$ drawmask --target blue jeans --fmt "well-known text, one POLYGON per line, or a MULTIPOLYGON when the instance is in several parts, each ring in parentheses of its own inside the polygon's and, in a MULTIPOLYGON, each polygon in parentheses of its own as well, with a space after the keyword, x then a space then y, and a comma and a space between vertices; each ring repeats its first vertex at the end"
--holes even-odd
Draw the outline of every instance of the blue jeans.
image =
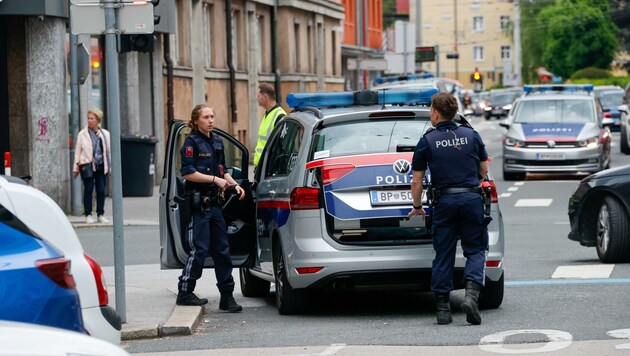
POLYGON ((100 165, 94 172, 94 177, 85 179, 83 180, 84 190, 83 200, 84 206, 84 212, 86 216, 91 215, 92 211, 92 203, 94 188, 96 185, 96 210, 98 217, 104 214, 105 191, 106 187, 106 176, 104 173, 104 166, 100 165))

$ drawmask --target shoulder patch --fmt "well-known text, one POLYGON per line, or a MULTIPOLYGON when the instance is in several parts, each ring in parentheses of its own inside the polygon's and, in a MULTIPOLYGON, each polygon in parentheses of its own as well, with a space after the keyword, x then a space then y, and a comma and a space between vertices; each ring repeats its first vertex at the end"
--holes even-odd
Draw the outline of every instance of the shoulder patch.
POLYGON ((188 158, 192 158, 193 156, 193 147, 191 146, 186 146, 185 152, 185 156, 188 158))

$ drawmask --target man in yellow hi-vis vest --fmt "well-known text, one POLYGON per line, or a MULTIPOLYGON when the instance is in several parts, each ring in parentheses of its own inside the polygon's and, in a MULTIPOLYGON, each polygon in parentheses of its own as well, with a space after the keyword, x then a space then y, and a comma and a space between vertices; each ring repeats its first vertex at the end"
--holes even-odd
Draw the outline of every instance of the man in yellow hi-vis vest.
POLYGON ((257 95, 257 103, 266 110, 265 114, 263 117, 258 133, 258 138, 253 161, 255 167, 257 167, 262 155, 263 150, 272 131, 278 121, 287 114, 278 104, 276 100, 276 93, 274 88, 270 85, 262 82, 259 86, 259 91, 257 95))

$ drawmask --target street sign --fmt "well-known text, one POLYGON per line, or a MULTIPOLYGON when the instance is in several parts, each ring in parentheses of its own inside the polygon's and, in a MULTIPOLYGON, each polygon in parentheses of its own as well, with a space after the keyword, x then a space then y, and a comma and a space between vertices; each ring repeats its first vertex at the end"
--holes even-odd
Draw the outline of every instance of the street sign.
POLYGON ((415 60, 415 62, 431 62, 435 61, 435 47, 433 46, 427 46, 423 47, 416 47, 415 60))
MULTIPOLYGON (((121 3, 122 7, 116 9, 117 19, 117 29, 123 33, 128 34, 148 34, 154 32, 153 4, 145 2, 136 2, 132 3, 121 3)), ((102 34, 105 30, 105 20, 104 9, 98 1, 71 0, 73 4, 70 8, 71 34, 102 34)))

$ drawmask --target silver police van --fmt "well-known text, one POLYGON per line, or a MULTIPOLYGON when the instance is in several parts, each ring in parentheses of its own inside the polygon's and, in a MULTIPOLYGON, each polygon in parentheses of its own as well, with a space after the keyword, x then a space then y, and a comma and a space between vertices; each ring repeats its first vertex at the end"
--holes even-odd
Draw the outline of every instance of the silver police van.
MULTIPOLYGON (((434 255, 430 230, 420 218, 406 219, 412 205, 410 186, 412 173, 411 164, 414 149, 419 139, 431 125, 429 115, 430 98, 437 90, 425 90, 288 94, 287 104, 294 109, 273 130, 254 177, 247 176, 249 156, 246 148, 224 131, 215 129, 225 142, 226 163, 231 174, 248 192, 244 201, 233 198, 227 200, 224 207, 234 266, 240 268, 240 287, 245 297, 263 297, 269 294, 274 283, 276 304, 281 315, 304 312, 313 291, 409 290, 430 291, 431 268, 434 255)), ((162 268, 183 268, 190 247, 183 237, 186 226, 182 214, 183 181, 179 169, 179 151, 188 130, 182 122, 175 122, 171 127, 167 150, 164 175, 160 188, 160 232, 162 268)), ((488 176, 485 183, 493 189, 488 201, 491 206, 485 283, 480 299, 481 307, 494 308, 501 306, 504 290, 504 229, 494 180, 488 176)), ((462 250, 458 247, 454 280, 456 290, 463 288, 463 272, 465 261, 462 250)), ((423 198, 425 209, 430 217, 432 210, 423 198)), ((205 266, 212 267, 214 261, 208 256, 205 266)), ((426 174, 425 187, 430 186, 430 174, 426 174)), ((464 116, 458 116, 457 121, 465 124, 464 116)))

